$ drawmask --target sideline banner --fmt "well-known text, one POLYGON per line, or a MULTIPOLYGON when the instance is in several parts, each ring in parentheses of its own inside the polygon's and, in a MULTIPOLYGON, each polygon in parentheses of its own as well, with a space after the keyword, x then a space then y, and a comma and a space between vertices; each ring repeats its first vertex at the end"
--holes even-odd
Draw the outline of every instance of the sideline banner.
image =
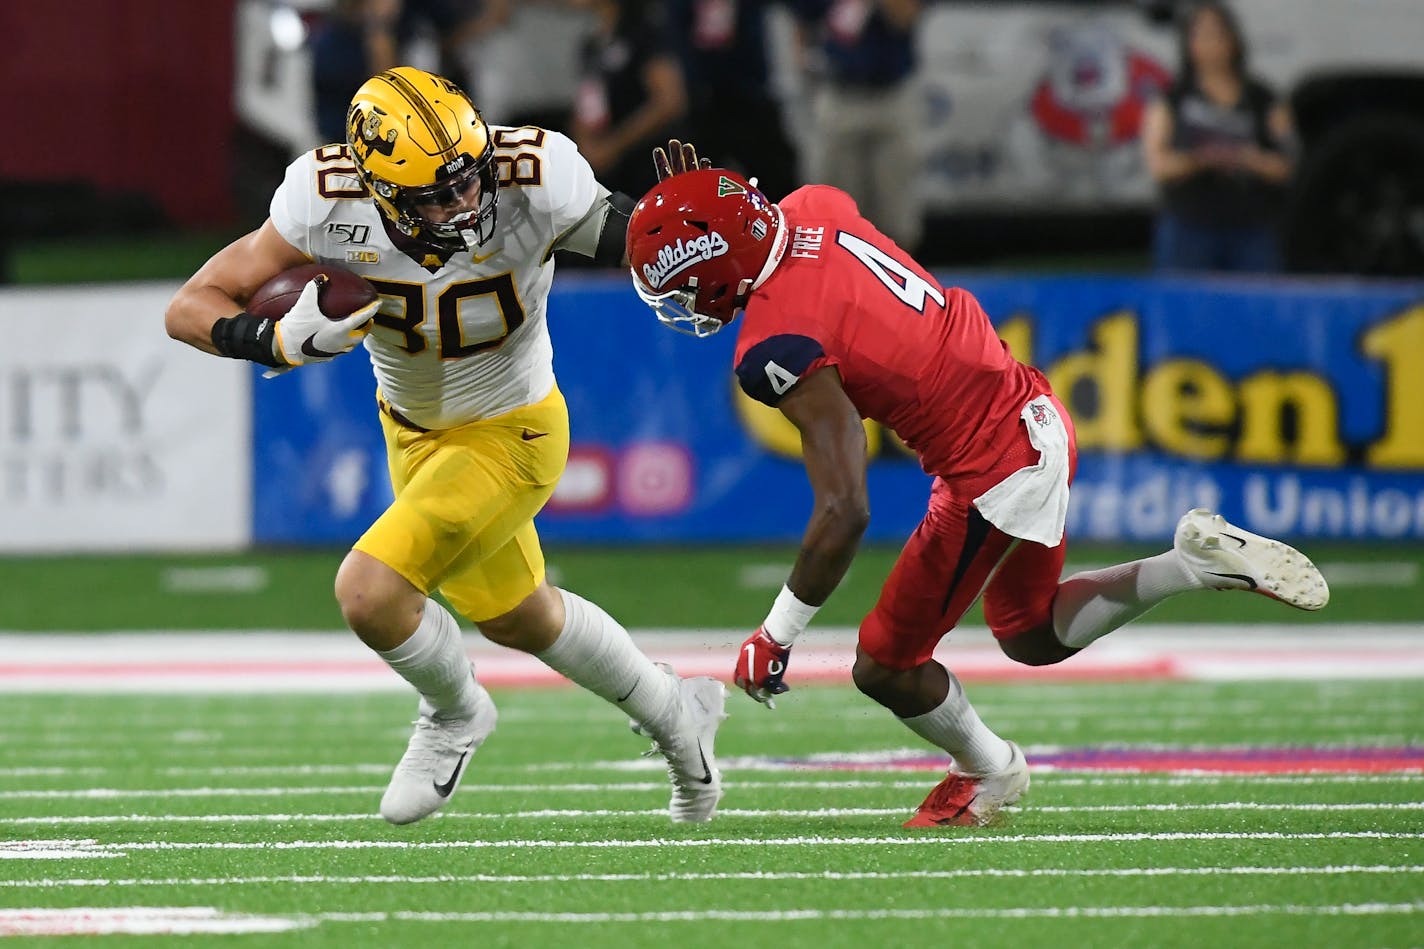
POLYGON ((176 287, 167 283, 0 291, 0 326, 4 326, 4 344, 0 346, 0 551, 15 552, 240 548, 250 542, 250 377, 245 365, 196 352, 167 337, 162 315, 176 287))
MULTIPOLYGON (((1212 506, 1252 530, 1282 536, 1377 540, 1424 540, 1424 285, 1253 280, 944 276, 976 293, 1017 355, 1043 368, 1074 415, 1082 455, 1068 525, 1076 539, 1167 541, 1179 514, 1193 506, 1212 506)), ((548 541, 626 542, 784 541, 798 539, 812 504, 793 429, 777 414, 740 396, 730 370, 734 332, 698 341, 665 330, 633 295, 625 278, 558 277, 549 310, 558 376, 572 414, 573 444, 568 471, 538 525, 548 541)), ((255 384, 254 539, 260 542, 350 542, 381 512, 390 499, 369 367, 361 353, 255 384)), ((924 511, 929 481, 889 434, 868 423, 873 540, 901 540, 912 530, 924 511)))

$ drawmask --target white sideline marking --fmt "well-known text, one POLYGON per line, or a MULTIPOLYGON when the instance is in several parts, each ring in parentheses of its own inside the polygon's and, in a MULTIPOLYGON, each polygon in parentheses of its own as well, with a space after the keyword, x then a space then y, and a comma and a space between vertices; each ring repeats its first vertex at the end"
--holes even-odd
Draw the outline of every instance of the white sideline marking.
POLYGON ((255 593, 263 591, 269 584, 269 573, 264 567, 251 565, 234 565, 207 567, 172 567, 164 569, 160 575, 160 587, 163 592, 176 594, 255 593))
POLYGON ((853 910, 796 909, 760 911, 728 910, 693 910, 610 913, 546 913, 513 911, 453 913, 414 912, 327 914, 316 917, 325 922, 530 922, 575 923, 721 921, 776 922, 834 920, 933 919, 1128 918, 1231 917, 1270 915, 1334 916, 1412 915, 1424 911, 1424 901, 1405 903, 1381 903, 1312 905, 1290 904, 1147 906, 952 908, 853 910))
MULTIPOLYGON (((1028 810, 1037 813, 1194 812, 1199 811, 1246 811, 1327 812, 1424 810, 1424 802, 1334 803, 1295 803, 1226 802, 1222 803, 1157 803, 1118 805, 1073 805, 1010 807, 1011 811, 1028 810)), ((376 813, 347 813, 271 814, 263 813, 207 815, 133 814, 6 818, 0 820, 0 826, 49 825, 81 825, 123 823, 275 823, 304 822, 323 823, 376 820, 376 813)), ((538 809, 500 812, 441 812, 434 816, 443 821, 615 817, 666 817, 666 807, 636 809, 538 809)), ((785 818, 813 818, 904 815, 910 812, 910 805, 899 807, 868 808, 770 809, 724 808, 718 810, 718 817, 785 818)))
POLYGON ((315 919, 223 913, 213 907, 133 907, 129 908, 0 909, 0 937, 123 934, 174 934, 279 932, 316 925, 315 919))
MULTIPOLYGON (((257 630, 231 634, 218 631, 127 632, 80 635, 0 632, 0 681, 7 692, 166 693, 260 692, 311 693, 396 691, 409 688, 349 633, 302 633, 257 630)), ((1348 623, 1317 631, 1285 622, 1273 624, 1143 624, 1106 639, 1083 658, 1058 666, 1029 668, 1007 660, 984 628, 961 628, 940 654, 962 680, 989 679, 1047 685, 1084 675, 1196 681, 1424 679, 1424 637, 1417 623, 1348 623)), ((729 643, 741 640, 745 630, 635 630, 635 639, 645 651, 669 661, 684 675, 727 675, 729 643)), ((499 649, 470 635, 465 641, 488 685, 567 684, 533 657, 499 649)), ((799 681, 848 683, 856 631, 829 627, 798 657, 799 681)))
POLYGON ((1400 561, 1383 561, 1379 562, 1329 562, 1320 564, 1319 568, 1329 584, 1336 587, 1353 586, 1406 587, 1417 585, 1419 578, 1419 566, 1416 562, 1400 561))
POLYGON ((1337 831, 1302 833, 1266 832, 1184 832, 1022 835, 933 835, 894 837, 848 837, 802 836, 775 838, 610 839, 591 841, 536 839, 430 841, 381 840, 272 841, 215 842, 209 841, 142 841, 98 844, 98 848, 121 852, 144 851, 209 851, 235 850, 248 851, 323 850, 546 849, 604 849, 695 848, 726 846, 772 848, 803 846, 939 846, 982 843, 1054 843, 1237 840, 1286 841, 1352 839, 1391 840, 1424 840, 1424 833, 1361 831, 1337 831))
POLYGON ((329 884, 334 885, 393 884, 410 885, 488 883, 492 884, 598 882, 667 882, 741 880, 762 881, 848 881, 908 879, 1039 878, 1111 877, 1118 878, 1186 876, 1309 876, 1424 874, 1424 865, 1329 865, 1325 866, 1259 866, 1111 868, 1031 868, 894 871, 833 871, 811 872, 782 871, 547 874, 481 874, 425 876, 385 875, 340 876, 300 875, 199 878, 95 878, 0 880, 0 888, 49 889, 54 888, 212 886, 292 884, 329 884))

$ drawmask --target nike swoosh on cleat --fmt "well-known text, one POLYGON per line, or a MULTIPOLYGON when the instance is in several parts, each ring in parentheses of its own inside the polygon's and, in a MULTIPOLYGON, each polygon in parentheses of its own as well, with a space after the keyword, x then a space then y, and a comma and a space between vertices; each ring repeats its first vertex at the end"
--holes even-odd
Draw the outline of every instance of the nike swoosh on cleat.
POLYGON ((699 738, 698 743, 699 756, 704 770, 704 776, 698 779, 702 783, 706 785, 710 785, 713 779, 704 753, 699 738))
POLYGON ((304 341, 301 347, 301 352, 305 355, 315 358, 333 358, 342 354, 341 353, 324 351, 317 348, 313 345, 315 333, 304 341))
POLYGON ((1221 536, 1229 538, 1235 541, 1243 548, 1247 545, 1247 541, 1243 538, 1225 532, 1221 532, 1221 536))
POLYGON ((970 806, 977 798, 977 794, 963 805, 951 815, 949 817, 936 819, 936 823, 942 825, 948 825, 955 824, 962 815, 968 810, 970 806))
POLYGON ((1220 573, 1208 571, 1209 575, 1238 580, 1244 582, 1253 590, 1257 589, 1257 583, 1250 577, 1245 575, 1230 573, 1220 573))
POLYGON ((452 792, 459 778, 466 760, 469 754, 468 747, 462 754, 451 775, 445 783, 441 784, 434 784, 435 791, 442 797, 448 797, 452 792))
POLYGON ((639 676, 626 693, 616 700, 620 704, 630 697, 637 687, 641 680, 639 676))
POLYGON ((521 435, 522 440, 529 441, 544 437, 550 433, 546 432, 533 432, 528 429, 524 429, 521 435))

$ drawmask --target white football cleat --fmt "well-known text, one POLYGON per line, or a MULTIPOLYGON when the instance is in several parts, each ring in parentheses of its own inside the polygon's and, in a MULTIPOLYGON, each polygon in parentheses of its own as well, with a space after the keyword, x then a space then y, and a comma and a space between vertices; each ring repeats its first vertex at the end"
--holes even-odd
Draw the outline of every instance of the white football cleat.
POLYGON ((1329 589, 1321 573, 1305 555, 1282 542, 1254 534, 1232 525, 1221 516, 1204 509, 1195 509, 1181 517, 1175 532, 1174 549, 1193 574, 1209 589, 1240 590, 1259 593, 1303 610, 1319 610, 1328 603, 1329 589))
POLYGON ((390 823, 400 825, 413 823, 439 810, 451 797, 466 772, 469 759, 495 729, 498 716, 493 700, 481 684, 475 683, 477 699, 473 711, 465 717, 437 717, 431 707, 422 699, 414 733, 381 801, 380 814, 390 823))
POLYGON ((725 706, 726 690, 722 683, 708 676, 680 679, 669 666, 659 663, 660 667, 678 682, 680 709, 668 735, 659 738, 635 721, 629 723, 637 734, 653 738, 653 748, 645 754, 661 753, 666 759, 673 790, 669 807, 670 818, 675 822, 705 822, 711 819, 722 796, 721 773, 716 763, 714 746, 716 734, 722 720, 726 719, 725 706))
POLYGON ((986 774, 975 774, 953 770, 930 792, 913 817, 902 825, 907 828, 949 826, 981 826, 992 822, 1006 806, 1015 803, 1029 786, 1030 776, 1026 760, 1018 745, 1008 742, 1012 752, 1011 762, 1003 770, 986 774))

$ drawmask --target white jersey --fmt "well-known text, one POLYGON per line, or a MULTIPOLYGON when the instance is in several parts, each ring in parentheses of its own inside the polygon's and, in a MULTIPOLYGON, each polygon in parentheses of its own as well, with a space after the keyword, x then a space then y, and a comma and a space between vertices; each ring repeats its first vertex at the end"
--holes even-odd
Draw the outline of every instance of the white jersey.
POLYGON ((368 196, 345 145, 328 145, 303 155, 290 165, 269 209, 274 226, 287 241, 317 262, 336 264, 360 274, 374 285, 384 299, 374 327, 365 341, 382 394, 391 405, 416 424, 434 431, 541 401, 553 388, 552 348, 546 326, 546 304, 554 272, 553 251, 607 193, 573 143, 563 134, 534 127, 490 127, 501 182, 493 237, 473 251, 460 250, 442 264, 439 257, 420 248, 411 256, 388 233, 379 210, 368 196))

